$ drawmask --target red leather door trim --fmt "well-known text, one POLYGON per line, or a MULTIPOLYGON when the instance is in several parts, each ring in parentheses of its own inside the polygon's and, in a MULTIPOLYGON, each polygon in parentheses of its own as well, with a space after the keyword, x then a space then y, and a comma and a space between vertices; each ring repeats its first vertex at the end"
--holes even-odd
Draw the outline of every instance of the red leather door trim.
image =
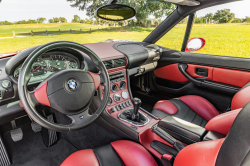
POLYGON ((224 135, 227 135, 234 121, 238 114, 241 110, 242 109, 237 109, 239 110, 235 110, 225 113, 219 115, 210 120, 205 127, 207 131, 214 131, 220 133, 224 135))
POLYGON ((208 141, 197 143, 190 145, 181 150, 177 156, 174 163, 174 166, 214 166, 220 149, 224 140, 225 139, 217 139, 219 140, 208 141))
POLYGON ((238 87, 242 87, 248 83, 249 81, 250 83, 250 72, 244 71, 235 70, 229 69, 218 68, 214 68, 213 73, 213 79, 214 81, 223 83, 233 85, 238 87))
POLYGON ((188 64, 188 67, 186 71, 188 74, 194 78, 199 77, 209 79, 213 79, 213 69, 215 68, 211 67, 198 65, 188 64), (208 69, 208 77, 204 77, 196 74, 195 72, 196 68, 204 68, 208 69))
POLYGON ((180 71, 178 68, 178 64, 176 63, 177 64, 173 64, 162 67, 154 70, 154 73, 156 77, 164 79, 173 81, 178 82, 187 82, 188 80, 180 71))

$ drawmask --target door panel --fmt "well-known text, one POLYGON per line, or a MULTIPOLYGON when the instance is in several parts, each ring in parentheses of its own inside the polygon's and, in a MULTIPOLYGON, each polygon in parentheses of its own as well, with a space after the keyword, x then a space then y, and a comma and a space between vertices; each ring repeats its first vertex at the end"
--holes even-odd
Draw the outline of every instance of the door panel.
POLYGON ((164 52, 159 62, 158 68, 154 70, 151 74, 150 87, 155 92, 172 96, 178 97, 186 95, 198 95, 205 98, 211 102, 218 110, 222 111, 226 111, 231 102, 231 100, 235 93, 242 87, 250 81, 250 59, 245 58, 241 58, 221 56, 182 52, 167 49, 163 49, 164 52), (184 74, 180 67, 181 65, 187 66, 184 71, 186 72, 184 74))

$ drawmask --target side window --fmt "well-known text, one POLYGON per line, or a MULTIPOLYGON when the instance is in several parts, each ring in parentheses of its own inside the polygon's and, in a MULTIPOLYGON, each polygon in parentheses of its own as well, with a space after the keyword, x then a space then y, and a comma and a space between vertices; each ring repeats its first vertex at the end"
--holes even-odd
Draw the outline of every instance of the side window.
POLYGON ((235 2, 224 5, 217 6, 208 8, 201 11, 199 16, 199 10, 197 13, 198 16, 195 17, 194 24, 190 35, 190 39, 198 37, 205 39, 205 44, 203 48, 193 53, 211 54, 214 55, 222 55, 229 56, 250 58, 250 14, 247 16, 244 15, 244 11, 241 10, 241 7, 239 8, 240 10, 233 10, 235 7, 250 4, 248 1, 243 1, 241 2, 235 2))
POLYGON ((160 39, 156 42, 156 44, 161 46, 175 50, 181 51, 181 49, 185 33, 187 24, 188 18, 185 18, 178 24, 174 27, 168 32, 160 39))

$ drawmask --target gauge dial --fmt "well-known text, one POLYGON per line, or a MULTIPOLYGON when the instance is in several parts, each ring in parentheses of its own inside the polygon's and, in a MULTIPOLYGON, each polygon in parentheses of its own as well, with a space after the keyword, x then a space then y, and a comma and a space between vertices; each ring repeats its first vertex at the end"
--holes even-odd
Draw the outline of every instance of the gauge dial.
POLYGON ((14 72, 14 78, 18 79, 19 77, 19 75, 21 68, 17 68, 14 72))
POLYGON ((78 65, 76 61, 74 60, 70 60, 68 63, 69 68, 72 69, 77 69, 78 67, 78 65))
POLYGON ((121 98, 120 93, 119 95, 118 93, 114 95, 114 99, 116 102, 120 102, 121 100, 121 98))
POLYGON ((39 58, 33 63, 33 64, 31 68, 31 72, 32 76, 36 76, 46 74, 47 72, 47 65, 45 61, 43 59, 39 58))
POLYGON ((111 89, 113 92, 117 92, 118 90, 118 85, 119 84, 115 83, 111 85, 111 89))
POLYGON ((68 64, 67 63, 66 58, 65 60, 64 56, 60 55, 52 55, 48 64, 49 64, 49 67, 51 71, 56 71, 66 69, 68 64))
POLYGON ((119 85, 119 88, 123 90, 124 89, 126 88, 126 82, 125 81, 121 81, 119 85))

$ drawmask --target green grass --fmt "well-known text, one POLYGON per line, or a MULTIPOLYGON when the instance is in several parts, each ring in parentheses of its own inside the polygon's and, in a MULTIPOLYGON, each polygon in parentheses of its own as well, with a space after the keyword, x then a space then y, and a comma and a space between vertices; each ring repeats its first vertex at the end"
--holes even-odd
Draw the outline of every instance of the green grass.
MULTIPOLYGON (((76 42, 81 43, 93 43, 110 39, 124 39, 136 41, 143 41, 147 36, 154 28, 126 28, 105 27, 92 25, 67 23, 68 24, 45 24, 23 25, 0 26, 0 33, 9 33, 13 31, 18 32, 28 32, 32 29, 34 31, 42 31, 46 30, 55 31, 59 29, 64 30, 74 29, 87 28, 97 29, 98 27, 103 29, 91 31, 84 32, 81 34, 65 34, 57 35, 39 36, 16 38, 4 39, 0 39, 0 53, 12 52, 26 48, 54 41, 61 40, 67 40, 76 42)), ((246 57, 250 58, 250 24, 246 25, 230 24, 220 25, 216 25, 204 27, 199 26, 193 27, 191 37, 202 37, 206 40, 206 44, 204 48, 198 52, 200 53, 220 55, 234 56, 241 57, 246 57)), ((185 26, 179 25, 174 28, 156 43, 157 44, 173 49, 180 50, 182 43, 185 31, 185 26)))

